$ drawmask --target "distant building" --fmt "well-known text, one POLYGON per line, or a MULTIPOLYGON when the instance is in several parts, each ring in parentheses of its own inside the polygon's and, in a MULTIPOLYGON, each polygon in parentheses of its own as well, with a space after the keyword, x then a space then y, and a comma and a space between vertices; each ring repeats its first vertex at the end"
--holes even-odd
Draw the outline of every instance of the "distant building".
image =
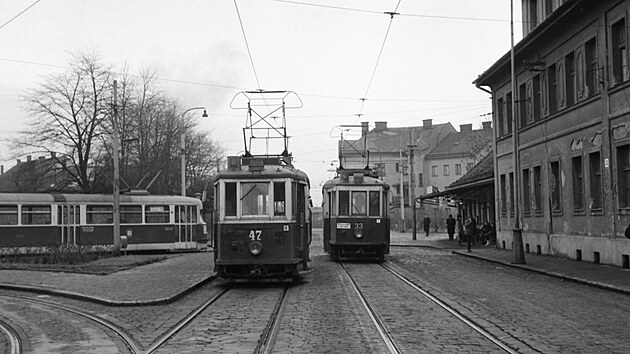
POLYGON ((512 81, 510 51, 478 77, 474 84, 491 93, 493 102, 497 236, 500 247, 511 248, 516 217, 520 216, 525 251, 557 255, 585 261, 630 267, 630 241, 624 237, 624 231, 630 222, 630 98, 630 58, 628 48, 628 32, 630 1, 608 0, 593 1, 581 0, 525 0, 523 4, 523 26, 525 37, 514 47, 514 85, 512 81), (512 154, 515 149, 518 155, 516 160, 512 154))
MULTIPOLYGON (((375 122, 375 128, 370 130, 367 122, 362 122, 362 135, 360 139, 339 141, 338 148, 340 165, 346 168, 362 168, 366 166, 368 153, 363 151, 369 151, 369 165, 376 170, 382 180, 391 185, 392 197, 390 207, 391 227, 400 229, 402 225, 401 210, 401 200, 404 195, 404 204, 405 224, 407 228, 411 226, 413 216, 410 201, 410 191, 409 186, 411 181, 409 161, 410 151, 408 145, 414 145, 414 166, 413 187, 416 196, 427 193, 428 181, 426 174, 427 168, 424 157, 439 144, 438 143, 450 133, 456 132, 455 128, 449 123, 432 125, 432 119, 425 119, 422 126, 402 127, 388 127, 386 122, 375 122)), ((416 215, 422 215, 423 210, 419 210, 416 215)))
MULTIPOLYGON (((62 164, 71 162, 64 158, 51 155, 49 156, 42 156, 33 160, 29 154, 24 162, 20 159, 16 160, 16 165, 6 171, 2 168, 0 175, 0 192, 21 193, 67 192, 80 192, 80 189, 76 183, 68 174, 65 170, 62 164)), ((68 168, 74 168, 69 165, 68 168)))

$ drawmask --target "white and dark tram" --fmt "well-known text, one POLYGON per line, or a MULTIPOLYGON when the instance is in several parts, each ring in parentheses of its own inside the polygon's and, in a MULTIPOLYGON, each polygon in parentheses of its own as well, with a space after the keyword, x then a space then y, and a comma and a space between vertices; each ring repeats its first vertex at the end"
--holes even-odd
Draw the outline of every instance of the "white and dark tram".
POLYGON ((348 169, 338 168, 336 177, 326 182, 322 188, 324 221, 323 236, 324 250, 331 255, 332 259, 337 261, 341 259, 371 259, 383 262, 384 255, 389 253, 390 235, 390 224, 388 214, 388 194, 390 186, 383 181, 378 179, 371 169, 348 169))
POLYGON ((215 204, 214 241, 215 270, 218 276, 229 279, 300 279, 300 270, 307 270, 311 237, 309 188, 309 180, 306 174, 292 166, 290 156, 230 156, 228 160, 228 168, 218 174, 214 182, 215 204))
MULTIPOLYGON (((27 249, 56 245, 85 245, 92 246, 113 245, 113 195, 65 194, 0 193, 0 247, 7 248, 17 247, 27 249)), ((163 250, 167 251, 184 250, 198 250, 207 248, 209 239, 206 224, 201 216, 202 202, 196 198, 176 196, 140 195, 124 195, 120 196, 120 233, 127 236, 127 251, 163 250)))

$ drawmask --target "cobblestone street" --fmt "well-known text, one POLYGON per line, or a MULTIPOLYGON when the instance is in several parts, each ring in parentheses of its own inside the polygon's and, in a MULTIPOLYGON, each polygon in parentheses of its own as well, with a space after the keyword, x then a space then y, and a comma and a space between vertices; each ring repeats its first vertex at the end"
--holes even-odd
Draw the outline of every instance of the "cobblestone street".
MULTIPOLYGON (((459 245, 444 240, 444 234, 412 241, 409 234, 393 234, 391 252, 385 263, 397 269, 416 284, 519 352, 566 353, 624 353, 630 344, 625 328, 630 328, 630 303, 624 291, 610 291, 500 263, 500 252, 493 262, 457 254, 459 245)), ((88 277, 58 273, 2 270, 5 289, 20 286, 25 289, 43 286, 49 291, 59 287, 58 296, 11 290, 0 290, 1 295, 18 294, 36 299, 42 299, 82 310, 116 325, 142 350, 146 350, 206 301, 225 289, 227 282, 210 278, 212 253, 194 253, 113 275, 88 277), (116 283, 116 276, 129 282, 123 287, 106 288, 99 282, 106 278, 105 284, 116 283), (54 285, 46 274, 62 281, 54 285), (194 288, 186 291, 184 283, 194 288)), ((388 350, 340 265, 322 251, 320 230, 316 230, 312 246, 310 269, 303 281, 289 287, 272 344, 272 353, 382 353, 388 350)), ((394 278, 376 263, 344 262, 346 268, 402 352, 413 353, 457 352, 502 352, 499 348, 399 280, 394 278)), ((266 327, 283 284, 250 285, 237 284, 222 297, 211 305, 159 348, 158 352, 254 352, 266 327)), ((20 336, 25 352, 41 352, 61 353, 72 347, 76 352, 127 352, 126 348, 113 334, 90 321, 43 305, 31 306, 1 297, 0 320, 10 325, 20 336)), ((472 251, 490 257, 492 248, 476 248, 472 251)), ((8 348, 6 335, 1 331, 0 347, 8 348)))

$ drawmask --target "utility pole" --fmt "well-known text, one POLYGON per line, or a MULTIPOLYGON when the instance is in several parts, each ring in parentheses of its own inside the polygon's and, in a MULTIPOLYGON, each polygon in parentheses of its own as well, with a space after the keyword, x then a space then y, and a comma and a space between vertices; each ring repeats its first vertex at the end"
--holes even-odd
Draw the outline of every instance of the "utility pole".
POLYGON ((119 134, 118 129, 117 92, 117 81, 114 79, 113 86, 113 158, 114 168, 113 191, 113 226, 114 248, 113 252, 114 256, 119 256, 121 247, 120 228, 120 190, 119 181, 120 177, 119 166, 119 134))
POLYGON ((413 216, 412 239, 415 240, 417 239, 417 233, 416 229, 417 223, 416 208, 415 185, 414 159, 414 149, 418 146, 414 144, 408 144, 407 146, 409 149, 409 155, 410 177, 409 182, 410 198, 410 202, 412 205, 412 210, 413 216))
POLYGON ((405 202, 404 193, 404 165, 402 155, 402 140, 401 138, 399 148, 399 157, 400 179, 400 199, 401 227, 400 231, 405 233, 405 205, 404 200, 405 202))
POLYGON ((513 152, 514 200, 514 217, 513 242, 512 246, 514 255, 514 259, 513 263, 518 264, 526 264, 524 252, 521 226, 520 197, 519 188, 520 190, 520 161, 518 144, 518 140, 517 112, 515 99, 516 95, 515 59, 514 46, 513 2, 513 0, 511 0, 511 14, 510 18, 511 36, 511 49, 510 53, 511 59, 511 78, 512 100, 512 134, 513 152))

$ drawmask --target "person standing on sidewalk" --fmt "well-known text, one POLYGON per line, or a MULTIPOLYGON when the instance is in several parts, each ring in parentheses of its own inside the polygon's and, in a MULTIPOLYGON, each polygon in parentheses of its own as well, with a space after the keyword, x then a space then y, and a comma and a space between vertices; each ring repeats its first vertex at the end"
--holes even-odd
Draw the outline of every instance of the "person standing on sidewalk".
POLYGON ((449 241, 451 241, 454 239, 455 227, 456 222, 454 218, 453 219, 452 214, 450 214, 446 221, 447 227, 447 232, 449 236, 449 241))
POLYGON ((469 216, 464 223, 465 232, 465 236, 467 243, 467 248, 468 252, 471 252, 471 246, 473 239, 475 231, 475 224, 471 217, 469 216))
POLYGON ((458 244, 461 245, 462 240, 464 236, 464 229, 460 214, 459 216, 458 214, 456 222, 455 230, 457 234, 458 240, 458 244))
POLYGON ((425 214, 424 217, 423 223, 425 234, 426 232, 426 237, 430 236, 429 235, 430 228, 430 224, 431 220, 427 214, 425 214))

